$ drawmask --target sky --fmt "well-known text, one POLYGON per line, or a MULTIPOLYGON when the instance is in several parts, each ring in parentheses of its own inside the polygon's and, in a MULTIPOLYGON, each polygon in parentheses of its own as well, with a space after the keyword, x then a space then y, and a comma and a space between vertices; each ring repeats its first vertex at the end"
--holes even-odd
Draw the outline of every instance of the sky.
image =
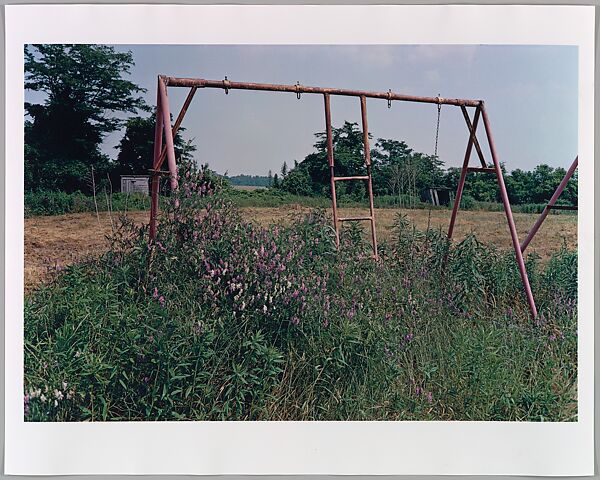
MULTIPOLYGON (((116 45, 117 51, 132 51, 135 64, 128 79, 147 89, 145 96, 148 104, 155 105, 157 74, 221 80, 226 76, 233 81, 290 84, 378 91, 449 98, 484 99, 500 161, 511 171, 517 168, 529 170, 542 163, 555 167, 568 167, 577 154, 578 48, 568 46, 390 45, 371 46, 293 45, 266 46, 244 45, 221 46, 116 45)), ((268 171, 278 172, 285 160, 290 165, 314 151, 315 133, 324 130, 324 111, 322 95, 303 94, 299 101, 295 94, 235 90, 226 95, 222 89, 198 89, 184 121, 184 138, 193 140, 197 148, 196 159, 220 173, 266 175, 268 171)), ((395 102, 389 110, 385 100, 367 99, 369 129, 374 138, 392 138, 405 141, 415 151, 434 154, 437 105, 395 102)), ((459 107, 442 106, 437 154, 447 167, 461 165, 469 135, 459 107)), ((346 120, 360 123, 360 101, 352 97, 331 97, 332 125, 339 126, 346 120)), ((175 117, 189 90, 171 87, 169 93, 171 111, 175 117)), ((102 149, 115 159, 117 152, 114 148, 123 132, 117 132, 106 138, 102 149)), ((478 136, 482 145, 487 144, 481 122, 478 136)), ((477 160, 473 153, 472 164, 476 166, 477 160)))

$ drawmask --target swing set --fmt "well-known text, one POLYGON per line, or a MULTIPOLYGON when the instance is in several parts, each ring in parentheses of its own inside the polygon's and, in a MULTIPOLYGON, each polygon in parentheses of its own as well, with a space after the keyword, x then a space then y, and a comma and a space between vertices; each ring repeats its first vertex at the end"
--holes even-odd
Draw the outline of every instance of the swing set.
POLYGON ((189 106, 198 88, 222 89, 227 95, 230 90, 246 90, 295 93, 299 100, 302 94, 321 94, 324 100, 327 160, 329 164, 333 219, 336 245, 339 249, 340 223, 348 221, 366 221, 370 222, 373 256, 378 259, 372 180, 372 165, 370 153, 367 111, 367 98, 387 100, 388 108, 396 101, 432 104, 437 105, 437 121, 435 151, 436 156, 441 108, 445 105, 460 108, 468 130, 469 136, 448 230, 448 240, 452 237, 467 174, 472 172, 491 173, 496 175, 521 279, 532 317, 537 317, 537 311, 523 257, 523 252, 537 232, 551 209, 564 208, 554 205, 577 166, 577 157, 559 187, 522 244, 520 244, 500 164, 491 131, 488 117, 483 100, 455 99, 404 95, 390 91, 378 92, 305 86, 298 84, 293 85, 235 82, 227 80, 209 80, 198 78, 179 78, 160 75, 158 79, 156 121, 153 158, 151 191, 150 240, 156 238, 160 175, 170 177, 170 188, 175 191, 178 187, 178 177, 174 146, 174 140, 189 106), (360 102, 366 175, 336 176, 332 134, 330 96, 341 96, 358 97, 360 102), (366 181, 369 204, 369 216, 339 217, 337 208, 336 183, 347 181, 366 181), (167 87, 190 88, 189 92, 175 121, 172 126, 167 87), (480 118, 482 119, 493 166, 487 165, 477 136, 477 130, 480 118), (474 146, 481 165, 476 167, 468 166, 474 146), (167 159, 168 171, 160 170, 167 159), (475 109, 472 118, 468 109, 475 109))

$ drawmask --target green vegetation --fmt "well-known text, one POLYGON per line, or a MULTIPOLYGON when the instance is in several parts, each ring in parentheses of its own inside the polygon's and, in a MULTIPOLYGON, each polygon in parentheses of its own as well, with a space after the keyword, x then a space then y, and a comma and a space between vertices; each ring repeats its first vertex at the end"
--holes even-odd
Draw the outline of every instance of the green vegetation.
MULTIPOLYGON (((119 53, 113 47, 94 45, 28 45, 25 50, 25 88, 44 94, 42 103, 26 103, 25 140, 25 173, 26 211, 30 214, 51 214, 83 211, 91 203, 80 194, 110 198, 121 175, 147 175, 153 155, 154 133, 154 115, 139 116, 151 110, 140 96, 145 90, 126 79, 134 63, 131 53, 119 53), (100 147, 104 138, 123 127, 124 131, 115 160, 102 153, 100 147), (66 197, 64 192, 73 193, 75 197, 66 197)), ((413 206, 421 209, 429 188, 441 187, 456 191, 460 170, 456 168, 443 169, 443 161, 437 157, 413 151, 403 140, 379 138, 372 142, 373 185, 377 206, 413 206)), ((269 193, 255 193, 251 196, 231 193, 232 200, 240 205, 271 206, 292 203, 324 207, 330 196, 330 173, 327 160, 325 132, 317 132, 314 151, 289 168, 285 159, 279 174, 222 176, 223 181, 235 185, 263 186, 271 188, 269 193)), ((524 205, 523 211, 540 211, 536 205, 546 203, 565 174, 565 169, 540 165, 530 172, 518 170, 504 174, 510 199, 513 205, 524 205)), ((357 124, 346 122, 332 131, 337 176, 366 174, 362 133, 357 124)), ((480 208, 498 209, 500 200, 495 176, 487 173, 471 174, 465 188, 463 203, 465 209, 480 208)), ((365 200, 366 190, 364 182, 342 182, 336 187, 340 205, 356 205, 365 200)), ((174 139, 176 156, 181 161, 191 160, 196 147, 182 138, 180 129, 174 139)), ((560 198, 563 205, 577 205, 577 178, 575 174, 560 198)), ((100 200, 99 209, 107 208, 109 202, 100 200)), ((160 192, 169 195, 169 187, 165 184, 160 192)))
POLYGON ((79 192, 69 193, 57 191, 40 191, 38 192, 25 194, 25 218, 44 215, 60 215, 70 213, 95 212, 97 203, 98 211, 108 211, 121 212, 139 210, 150 210, 150 196, 139 194, 131 194, 115 193, 111 195, 98 195, 95 204, 93 196, 87 196, 79 192))
MULTIPOLYGON (((279 207, 287 205, 297 205, 313 208, 331 208, 331 199, 324 196, 304 196, 296 195, 277 189, 239 190, 232 188, 225 188, 221 195, 239 207, 279 207)), ((40 191, 25 194, 25 217, 87 212, 95 212, 96 207, 93 197, 76 192, 70 194, 58 191, 40 191)), ((146 210, 150 209, 150 197, 138 194, 129 195, 121 193, 107 194, 100 192, 97 196, 98 211, 106 211, 110 209, 116 212, 146 210)), ((452 208, 452 203, 447 207, 436 207, 417 199, 400 196, 382 195, 374 198, 375 208, 400 208, 437 209, 452 208)), ((466 195, 461 202, 461 210, 494 211, 503 211, 502 203, 495 202, 479 202, 466 195)), ((338 207, 369 207, 365 199, 357 199, 347 195, 338 198, 338 207)), ((541 213, 546 204, 512 205, 513 212, 522 213, 541 213)), ((576 211, 566 211, 554 210, 549 213, 555 215, 576 215, 576 211)), ((160 203, 164 204, 170 198, 161 196, 160 203)))
POLYGON ((267 187, 271 186, 271 182, 267 176, 251 175, 237 175, 233 176, 225 176, 231 185, 238 186, 246 186, 267 187))
POLYGON ((25 49, 25 88, 44 94, 44 101, 40 103, 25 103, 25 109, 29 118, 25 122, 25 191, 56 190, 68 192, 94 190, 96 179, 105 179, 112 167, 109 157, 101 152, 100 147, 104 137, 120 128, 125 122, 117 116, 121 113, 133 113, 149 109, 139 94, 146 91, 125 78, 134 62, 131 53, 117 53, 113 47, 98 45, 72 45, 47 44, 43 45, 27 45, 25 49), (96 178, 90 183, 92 170, 96 178))
MULTIPOLYGON (((452 167, 445 172, 440 158, 413 151, 404 141, 379 138, 371 150, 373 189, 376 196, 413 197, 417 202, 426 200, 426 191, 431 188, 444 187, 456 192, 460 175, 460 168, 452 167)), ((317 141, 314 146, 316 151, 306 156, 302 162, 297 163, 289 172, 284 162, 281 180, 273 178, 273 186, 289 193, 305 196, 330 196, 330 175, 327 159, 325 132, 316 133, 317 141)), ((502 167, 510 201, 513 205, 546 204, 567 171, 562 168, 554 169, 546 165, 540 165, 530 172, 517 169, 509 173, 502 167)), ((334 128, 332 134, 336 173, 340 176, 366 174, 362 133, 356 123, 345 122, 342 127, 334 128)), ((489 173, 471 173, 465 185, 463 202, 466 208, 472 208, 476 202, 497 203, 501 202, 496 176, 489 173)), ((365 185, 361 182, 345 182, 336 186, 337 194, 360 200, 366 197, 365 185)), ((577 205, 577 174, 575 174, 560 197, 563 205, 577 205)))
POLYGON ((341 252, 336 250, 329 220, 318 210, 286 227, 278 224, 265 229, 246 221, 229 201, 202 192, 206 179, 184 172, 176 221, 164 214, 156 241, 149 245, 146 230, 124 223, 112 240, 112 248, 104 255, 57 272, 55 279, 25 298, 25 419, 31 421, 133 420, 461 420, 577 421, 577 252, 563 250, 543 266, 530 254, 526 263, 541 315, 535 320, 530 318, 512 252, 501 252, 471 236, 453 245, 437 230, 417 231, 402 216, 396 221, 394 241, 380 246, 381 261, 374 261, 357 225, 351 224, 343 231, 341 252))

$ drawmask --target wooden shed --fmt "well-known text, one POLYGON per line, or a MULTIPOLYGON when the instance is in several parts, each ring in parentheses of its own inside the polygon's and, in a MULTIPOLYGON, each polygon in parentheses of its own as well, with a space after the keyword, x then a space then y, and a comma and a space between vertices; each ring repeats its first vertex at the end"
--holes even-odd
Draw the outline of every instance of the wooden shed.
POLYGON ((121 175, 121 192, 130 194, 135 193, 140 193, 145 195, 149 194, 149 175, 137 175, 133 176, 121 175))

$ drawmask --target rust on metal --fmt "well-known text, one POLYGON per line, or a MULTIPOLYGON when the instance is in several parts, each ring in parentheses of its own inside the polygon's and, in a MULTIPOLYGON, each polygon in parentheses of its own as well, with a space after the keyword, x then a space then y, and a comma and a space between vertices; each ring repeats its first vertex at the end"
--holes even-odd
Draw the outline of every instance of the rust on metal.
POLYGON ((333 145, 332 132, 330 102, 330 98, 329 94, 324 94, 325 117, 326 131, 326 145, 328 162, 330 170, 330 184, 332 200, 332 211, 335 234, 336 247, 339 248, 340 242, 339 227, 338 223, 336 191, 335 182, 333 145))
MULTIPOLYGON (((197 89, 197 87, 192 87, 189 92, 172 128, 172 133, 173 137, 175 137, 180 127, 189 106, 192 100, 197 89)), ((160 168, 164 162, 166 155, 167 151, 165 146, 162 151, 160 156, 159 165, 155 168, 160 168)))
POLYGON ((460 106, 461 110, 466 123, 473 140, 474 145, 482 166, 483 168, 487 167, 482 150, 476 135, 476 130, 480 114, 480 109, 476 108, 473 122, 472 124, 469 115, 465 106, 460 106))
MULTIPOLYGON (((305 93, 310 94, 324 94, 344 96, 350 96, 382 99, 392 101, 392 100, 422 103, 431 103, 443 105, 449 105, 475 107, 481 103, 481 100, 461 99, 450 99, 435 97, 416 96, 406 95, 390 92, 376 92, 357 90, 315 87, 298 85, 273 84, 229 81, 227 88, 229 90, 246 90, 287 92, 299 94, 305 93)), ((225 89, 226 87, 222 80, 211 80, 195 78, 183 78, 163 76, 164 81, 167 86, 180 87, 214 88, 225 89)))
POLYGON ((523 286, 524 287, 530 310, 533 318, 537 318, 537 309, 530 285, 528 276, 522 253, 514 220, 500 164, 496 150, 486 110, 484 104, 481 107, 484 126, 494 166, 504 208, 510 232, 514 250, 517 258, 517 262, 523 286))
MULTIPOLYGON (((163 124, 162 119, 162 110, 160 89, 157 85, 157 100, 156 117, 154 143, 153 158, 153 169, 161 168, 158 165, 160 153, 162 149, 163 124)), ((160 179, 158 175, 152 175, 151 186, 151 208, 149 232, 150 240, 153 241, 156 236, 156 223, 158 211, 158 206, 160 179)), ((161 82, 160 77, 157 83, 161 82)))
POLYGON ((167 173, 160 170, 166 156, 172 189, 177 190, 177 171, 173 141, 196 90, 200 88, 211 88, 224 89, 226 94, 231 90, 245 90, 295 93, 299 99, 302 93, 323 95, 325 108, 326 140, 327 158, 329 166, 333 216, 336 238, 336 244, 339 248, 339 223, 344 221, 359 220, 370 220, 374 258, 378 258, 375 224, 371 163, 366 105, 366 98, 386 99, 390 108, 392 101, 400 101, 457 106, 461 108, 469 133, 469 137, 448 230, 448 239, 452 238, 454 227, 468 172, 480 172, 495 173, 498 183, 521 278, 532 315, 537 317, 537 311, 531 290, 522 254, 546 217, 550 209, 573 209, 573 207, 556 206, 555 202, 571 177, 577 165, 576 159, 524 242, 520 245, 502 172, 493 140, 486 110, 483 101, 466 99, 447 99, 440 96, 434 97, 414 96, 395 93, 390 90, 382 92, 302 86, 299 82, 294 85, 236 82, 228 80, 213 80, 159 76, 158 83, 155 140, 152 175, 152 194, 150 232, 150 238, 154 240, 156 233, 156 218, 158 207, 159 176, 167 173), (335 176, 334 156, 331 120, 330 95, 360 97, 365 162, 367 175, 335 176), (338 217, 335 182, 348 180, 366 180, 369 199, 370 216, 362 217, 338 217), (173 127, 171 127, 167 90, 167 86, 186 87, 191 89, 173 127), (494 167, 488 167, 476 134, 480 116, 482 116, 486 135, 494 167), (474 146, 482 167, 469 167, 469 161, 474 146), (466 107, 476 107, 472 123, 466 107), (163 149, 163 133, 165 144, 163 149))
POLYGON ((481 106, 477 106, 475 113, 472 128, 469 128, 469 138, 461 171, 461 173, 455 196, 454 203, 449 225, 448 233, 447 235, 448 239, 452 239, 456 219, 460 204, 468 170, 468 166, 470 159, 472 150, 476 137, 476 131, 480 115, 481 106))
POLYGON ((343 181, 362 180, 368 180, 370 176, 366 175, 360 175, 358 176, 342 176, 334 177, 334 181, 343 181))
POLYGON ((363 144, 364 154, 367 171, 367 188, 369 200, 372 244, 374 258, 378 261, 378 250, 376 233, 375 218, 372 181, 371 163, 368 126, 366 102, 366 96, 362 95, 360 97, 361 112, 363 135, 363 144))
POLYGON ((556 202, 562 193, 578 166, 578 156, 577 156, 567 171, 556 190, 529 232, 527 236, 519 248, 523 253, 541 226, 548 214, 550 209, 571 209, 575 210, 578 208, 562 208, 554 204, 556 202))

